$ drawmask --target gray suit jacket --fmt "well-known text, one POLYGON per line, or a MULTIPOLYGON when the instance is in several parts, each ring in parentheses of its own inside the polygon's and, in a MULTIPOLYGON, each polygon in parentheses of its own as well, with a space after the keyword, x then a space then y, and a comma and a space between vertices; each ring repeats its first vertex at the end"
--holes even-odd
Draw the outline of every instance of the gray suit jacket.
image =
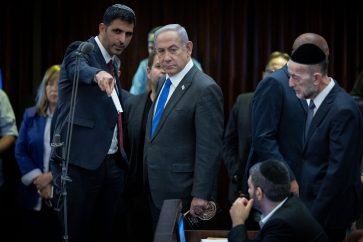
MULTIPOLYGON (((176 88, 165 107, 164 111, 152 138, 150 136, 155 103, 152 105, 147 122, 144 153, 145 176, 148 180, 153 201, 156 206, 160 209, 164 199, 182 199, 185 206, 195 197, 210 200, 213 194, 221 159, 223 127, 224 129, 223 95, 220 88, 214 80, 193 66, 176 88)), ((159 85, 158 92, 163 85, 159 85)))

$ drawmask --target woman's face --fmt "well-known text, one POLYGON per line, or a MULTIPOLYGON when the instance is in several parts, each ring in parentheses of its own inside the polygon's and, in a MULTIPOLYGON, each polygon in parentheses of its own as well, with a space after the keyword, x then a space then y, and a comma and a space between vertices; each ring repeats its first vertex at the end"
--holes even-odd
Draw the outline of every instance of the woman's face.
POLYGON ((155 55, 154 58, 153 63, 151 67, 152 68, 147 68, 147 76, 150 81, 151 81, 153 86, 155 87, 156 82, 164 75, 165 75, 165 71, 163 70, 159 61, 159 59, 157 55, 155 55))
POLYGON ((49 105, 54 105, 57 103, 58 99, 58 86, 59 76, 59 72, 55 73, 54 73, 52 77, 49 81, 46 86, 46 97, 49 103, 49 105))

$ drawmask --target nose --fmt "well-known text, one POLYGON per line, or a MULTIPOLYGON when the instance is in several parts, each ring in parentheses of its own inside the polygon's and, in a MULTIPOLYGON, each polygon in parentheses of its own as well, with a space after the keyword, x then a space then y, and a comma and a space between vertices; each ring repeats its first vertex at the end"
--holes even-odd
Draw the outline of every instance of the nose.
POLYGON ((119 39, 120 43, 123 43, 121 44, 125 43, 126 35, 126 33, 122 33, 119 35, 119 39))
POLYGON ((295 85, 294 79, 290 76, 289 79, 289 87, 294 87, 295 85))

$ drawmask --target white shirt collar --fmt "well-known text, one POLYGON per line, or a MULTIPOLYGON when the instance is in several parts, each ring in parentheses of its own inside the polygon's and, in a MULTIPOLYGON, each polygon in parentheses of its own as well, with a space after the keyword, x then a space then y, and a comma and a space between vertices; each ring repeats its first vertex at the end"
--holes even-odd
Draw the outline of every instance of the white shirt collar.
POLYGON ((166 80, 168 77, 171 81, 173 87, 176 88, 180 82, 193 66, 194 65, 192 59, 189 60, 189 61, 183 69, 178 73, 173 76, 166 75, 166 80))
MULTIPOLYGON (((313 99, 315 106, 314 111, 314 115, 324 100, 333 88, 335 84, 335 81, 331 78, 329 78, 330 80, 329 84, 313 99)), ((310 101, 311 100, 307 100, 307 104, 309 105, 310 101)))
POLYGON ((283 201, 278 204, 270 213, 265 216, 264 215, 260 216, 262 217, 260 222, 259 222, 261 229, 263 226, 263 225, 267 223, 267 222, 276 211, 285 203, 288 198, 287 196, 283 201))

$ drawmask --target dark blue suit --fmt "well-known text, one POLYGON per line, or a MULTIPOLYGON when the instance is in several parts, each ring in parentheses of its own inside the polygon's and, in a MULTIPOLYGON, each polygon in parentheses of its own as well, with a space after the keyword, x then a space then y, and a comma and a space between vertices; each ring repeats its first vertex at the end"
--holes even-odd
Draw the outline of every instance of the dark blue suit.
MULTIPOLYGON (((274 159, 284 161, 288 166, 298 181, 300 179, 303 143, 303 134, 305 123, 306 102, 298 99, 293 89, 289 87, 288 80, 289 78, 286 64, 284 67, 276 71, 261 81, 257 87, 253 98, 252 109, 252 145, 250 155, 248 168, 257 162, 269 159, 274 159)), ((247 192, 247 186, 248 170, 247 168, 244 178, 244 192, 247 192)))
MULTIPOLYGON (((94 45, 94 49, 89 55, 80 56, 79 77, 79 83, 74 116, 73 134, 71 142, 70 159, 70 163, 86 169, 93 170, 100 166, 110 147, 117 118, 117 112, 111 98, 107 96, 106 92, 100 90, 98 86, 94 81, 94 76, 101 70, 110 71, 94 39, 93 38, 88 41, 94 45)), ((69 46, 66 52, 62 65, 62 69, 59 84, 59 99, 56 111, 54 117, 54 133, 61 133, 61 141, 65 141, 68 123, 67 118, 69 110, 73 80, 76 70, 76 53, 74 52, 78 47, 78 43, 74 43, 69 46)), ((121 92, 120 101, 127 97, 126 92, 121 92)), ((116 82, 120 90, 121 90, 120 83, 116 82)))
POLYGON ((304 158, 302 162, 302 168, 300 186, 300 196, 315 218, 322 224, 325 229, 345 229, 359 216, 361 186, 360 181, 360 164, 362 140, 362 120, 360 111, 352 98, 336 83, 314 115, 304 149, 304 158))
POLYGON ((232 204, 239 195, 242 186, 241 182, 245 171, 251 146, 251 115, 253 92, 245 93, 239 95, 231 111, 228 122, 225 128, 223 142, 223 156, 224 164, 230 177, 228 199, 232 204))
MULTIPOLYGON (((34 209, 38 202, 40 197, 36 187, 32 183, 28 184, 29 181, 23 180, 19 187, 17 198, 19 203, 23 209, 21 211, 21 218, 19 227, 22 227, 20 235, 30 241, 61 241, 61 231, 56 212, 43 204, 41 210, 37 211, 34 209)), ((44 172, 44 137, 46 122, 46 118, 38 114, 35 107, 32 107, 25 110, 20 128, 19 135, 16 141, 15 154, 19 169, 22 177, 30 172, 34 172, 38 171, 39 175, 44 172)), ((37 177, 36 173, 32 174, 37 177)))
MULTIPOLYGON (((44 170, 43 160, 44 148, 44 132, 45 128, 46 118, 37 114, 35 106, 25 110, 18 137, 16 142, 15 155, 21 175, 22 176, 32 171, 37 169, 41 172, 45 171, 44 170)), ((20 189, 18 194, 20 204, 24 207, 32 210, 37 203, 40 196, 35 186, 31 184, 27 186, 21 183, 20 189)))
MULTIPOLYGON (((68 173, 72 182, 67 182, 68 224, 70 241, 112 241, 115 215, 119 209, 120 198, 124 191, 124 171, 122 166, 126 161, 122 159, 119 152, 112 156, 107 156, 112 140, 117 120, 117 112, 111 97, 108 97, 106 92, 100 90, 94 79, 97 72, 104 70, 112 74, 95 40, 92 38, 87 40, 95 46, 90 53, 79 56, 79 82, 74 115, 73 130, 69 155, 68 173)), ((80 44, 75 42, 68 47, 63 60, 58 90, 59 98, 53 121, 53 134, 60 134, 63 143, 66 139, 72 87, 77 69, 77 57, 76 50, 80 44)), ((51 156, 51 166, 54 178, 55 194, 54 202, 60 203, 58 198, 61 193, 61 169, 59 159, 61 155, 61 149, 55 149, 51 156)), ((121 104, 126 95, 123 90, 119 96, 121 104)), ((116 83, 119 91, 122 88, 116 76, 116 83)))

